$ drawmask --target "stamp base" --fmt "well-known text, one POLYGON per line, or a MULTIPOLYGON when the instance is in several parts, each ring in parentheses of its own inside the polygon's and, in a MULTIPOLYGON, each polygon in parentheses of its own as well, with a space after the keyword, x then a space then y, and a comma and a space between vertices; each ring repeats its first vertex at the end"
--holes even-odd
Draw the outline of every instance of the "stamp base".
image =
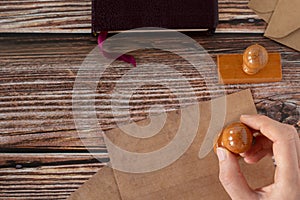
POLYGON ((282 80, 282 76, 281 55, 278 53, 268 53, 269 60, 266 66, 256 74, 252 75, 249 75, 244 72, 242 68, 243 60, 243 54, 232 54, 218 55, 217 58, 218 67, 219 83, 224 84, 257 83, 273 82, 277 82, 282 80))

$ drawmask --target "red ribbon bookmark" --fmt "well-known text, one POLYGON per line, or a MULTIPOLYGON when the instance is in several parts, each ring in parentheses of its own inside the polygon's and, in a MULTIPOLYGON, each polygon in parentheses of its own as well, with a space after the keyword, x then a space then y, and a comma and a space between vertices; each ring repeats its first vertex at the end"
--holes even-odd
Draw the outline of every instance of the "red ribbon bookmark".
MULTIPOLYGON (((101 31, 98 37, 98 44, 100 51, 103 55, 104 57, 109 58, 114 58, 114 54, 110 53, 107 52, 103 50, 103 42, 106 40, 108 32, 106 31, 101 31)), ((136 66, 136 61, 134 57, 130 55, 129 55, 124 54, 120 56, 116 59, 118 60, 126 62, 133 65, 135 68, 136 66)))

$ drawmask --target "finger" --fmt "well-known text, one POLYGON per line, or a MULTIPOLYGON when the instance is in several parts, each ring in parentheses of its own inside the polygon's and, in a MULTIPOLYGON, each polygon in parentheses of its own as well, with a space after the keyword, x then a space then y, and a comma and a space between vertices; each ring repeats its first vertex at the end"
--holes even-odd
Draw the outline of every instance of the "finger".
POLYGON ((223 148, 217 148, 217 153, 219 160, 219 168, 220 166, 219 177, 221 182, 224 188, 232 199, 255 199, 256 194, 248 185, 243 175, 240 170, 240 167, 238 163, 237 157, 225 149, 223 148))
POLYGON ((249 164, 253 164, 258 162, 259 161, 267 155, 272 155, 272 149, 263 149, 259 151, 254 155, 244 157, 244 161, 249 164))
POLYGON ((295 144, 297 149, 298 161, 298 168, 300 168, 300 140, 299 135, 298 133, 295 137, 295 144))
POLYGON ((295 135, 297 135, 296 131, 288 125, 282 124, 269 118, 265 116, 259 115, 250 115, 248 116, 241 116, 240 120, 247 125, 257 130, 260 130, 261 133, 268 138, 273 142, 273 152, 275 160, 277 165, 278 173, 278 177, 287 181, 292 181, 298 178, 294 172, 298 170, 299 166, 298 151, 296 145, 295 139, 295 135))
POLYGON ((269 139, 264 136, 259 136, 255 137, 255 142, 247 152, 240 154, 243 158, 244 157, 245 162, 249 163, 250 164, 258 162, 261 159, 267 155, 272 155, 272 144, 273 144, 269 139))

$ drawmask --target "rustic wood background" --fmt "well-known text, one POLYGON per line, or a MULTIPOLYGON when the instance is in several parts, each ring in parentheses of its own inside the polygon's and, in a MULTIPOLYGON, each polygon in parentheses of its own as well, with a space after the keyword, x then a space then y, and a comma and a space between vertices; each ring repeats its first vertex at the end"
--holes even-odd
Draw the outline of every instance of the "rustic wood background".
MULTIPOLYGON (((13 33, 17 32, 22 33, 42 32, 53 33, 91 33, 91 0, 83 0, 79 1, 73 0, 51 0, 47 1, 41 0, 16 0, 12 1, 6 0, 2 0, 0 3, 0 32, 6 32, 13 33)), ((218 32, 257 32, 261 33, 264 31, 265 25, 247 6, 248 0, 219 0, 219 12, 220 24, 218 27, 218 32)))
MULTIPOLYGON (((99 146, 95 146, 93 139, 87 141, 88 145, 95 150, 103 162, 101 163, 89 154, 77 134, 74 124, 72 113, 72 94, 73 84, 78 70, 83 60, 96 45, 96 39, 87 34, 65 34, 69 33, 90 33, 90 21, 91 5, 90 0, 78 1, 49 0, 23 1, 0 1, 0 135, 0 199, 65 199, 108 161, 108 155, 103 141, 99 146), (60 34, 44 34, 46 33, 62 33, 60 34)), ((232 85, 226 86, 226 92, 231 93, 242 89, 251 88, 258 111, 280 121, 292 124, 299 128, 300 88, 300 66, 299 53, 263 37, 262 33, 266 24, 247 8, 248 0, 219 0, 220 24, 217 30, 220 33, 210 36, 194 33, 188 33, 206 49, 215 60, 217 54, 228 53, 242 53, 245 48, 254 43, 259 43, 263 45, 270 51, 281 52, 283 68, 283 82, 260 84, 232 85)), ((130 53, 136 57, 139 66, 149 62, 167 63, 180 71, 190 82, 196 92, 199 101, 208 100, 210 93, 213 97, 217 96, 218 91, 207 91, 203 85, 203 78, 194 73, 187 63, 180 58, 165 52, 153 50, 141 50, 130 53)), ((100 123, 104 131, 115 126, 115 121, 109 113, 111 92, 120 77, 127 71, 131 69, 130 65, 117 61, 106 71, 98 88, 99 93, 96 98, 96 108, 100 123)), ((131 102, 134 120, 144 118, 149 106, 157 103, 165 106, 169 109, 177 108, 176 100, 167 90, 156 85, 150 85, 137 92, 131 102)))

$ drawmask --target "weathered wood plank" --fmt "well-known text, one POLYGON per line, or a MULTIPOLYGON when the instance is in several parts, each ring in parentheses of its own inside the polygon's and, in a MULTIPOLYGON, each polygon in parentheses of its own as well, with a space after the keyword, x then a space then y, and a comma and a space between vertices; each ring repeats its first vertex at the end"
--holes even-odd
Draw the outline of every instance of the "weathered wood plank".
POLYGON ((100 163, 74 163, 76 164, 63 165, 55 166, 55 165, 35 167, 36 168, 26 167, 20 169, 12 168, 0 168, 0 199, 43 199, 47 200, 52 199, 65 199, 74 191, 94 174, 104 165, 100 163))
POLYGON ((83 153, 74 151, 66 153, 41 153, 43 152, 37 153, 30 153, 23 151, 25 152, 11 153, 0 153, 0 168, 14 168, 18 169, 25 168, 34 168, 46 166, 51 166, 56 167, 64 165, 68 165, 91 164, 96 164, 100 162, 103 163, 107 163, 109 159, 108 157, 108 153, 103 152, 101 153, 93 153, 93 155, 87 152, 83 153))
MULTIPOLYGON (((16 147, 31 151, 74 150, 84 150, 85 147, 77 134, 74 124, 72 109, 72 96, 73 84, 79 67, 87 54, 96 46, 95 39, 87 35, 20 35, 1 35, 0 40, 0 130, 0 148, 5 152, 16 147)), ((257 107, 263 112, 267 112, 262 106, 266 101, 271 107, 279 102, 292 104, 294 111, 292 115, 293 119, 285 120, 289 117, 286 113, 276 117, 280 120, 295 124, 299 111, 300 99, 299 95, 300 87, 300 66, 299 53, 291 49, 282 46, 256 34, 229 34, 217 34, 211 37, 191 34, 211 55, 215 60, 216 54, 225 53, 242 53, 246 46, 255 43, 259 43, 265 46, 270 52, 278 51, 282 53, 283 75, 283 81, 274 83, 236 85, 226 85, 226 93, 232 93, 242 89, 251 88, 257 107)), ((208 91, 203 82, 203 77, 199 76, 188 64, 179 57, 166 52, 155 50, 143 50, 131 52, 137 59, 139 67, 149 63, 158 62, 173 66, 177 70, 191 83, 199 101, 208 100, 210 93, 214 97, 218 96, 218 90, 208 91)), ((125 121, 124 113, 119 113, 118 118, 114 118, 111 113, 111 92, 124 73, 131 69, 130 65, 117 61, 104 73, 96 95, 96 108, 101 126, 105 130, 115 127, 115 121, 125 121)), ((137 92, 131 100, 133 119, 138 120, 145 117, 148 109, 151 105, 159 104, 166 106, 170 110, 178 107, 176 100, 166 88, 162 88, 155 85, 150 85, 137 92)), ((90 138, 85 141, 88 146, 93 147, 100 151, 105 151, 105 145, 103 140, 96 140, 90 138)), ((171 82, 178 88, 186 99, 190 99, 190 89, 182 87, 179 79, 171 82)), ((148 70, 141 74, 134 74, 135 77, 147 76, 151 77, 156 72, 148 70)), ((161 73, 167 79, 173 74, 168 72, 161 73)), ((208 69, 207 73, 212 77, 217 76, 208 69)), ((127 96, 121 96, 120 101, 125 98, 127 96)), ((275 114, 269 112, 270 117, 275 114)))
MULTIPOLYGON (((65 199, 102 167, 105 163, 100 163, 87 152, 75 129, 72 113, 72 90, 74 81, 81 63, 89 52, 95 47, 96 40, 88 35, 42 35, 27 35, 1 34, 0 39, 0 152, 6 152, 0 154, 0 199, 65 199)), ((293 124, 299 123, 300 89, 300 66, 299 53, 271 41, 256 34, 232 34, 226 35, 220 34, 210 37, 191 34, 215 59, 217 54, 224 53, 242 53, 243 49, 249 45, 255 43, 263 44, 270 51, 278 51, 282 53, 283 75, 283 81, 279 83, 247 85, 235 85, 225 86, 228 94, 242 89, 251 88, 259 112, 270 116, 278 120, 293 124)), ((91 0, 80 1, 70 0, 30 0, 26 0, 0 1, 0 32, 13 32, 90 33, 91 0)), ((263 33, 266 24, 247 8, 248 0, 219 0, 220 23, 217 32, 248 32, 263 33)), ((99 114, 99 121, 104 130, 114 127, 116 120, 124 120, 123 118, 113 119, 110 113, 110 104, 111 92, 118 80, 131 66, 116 61, 103 77, 96 100, 96 108, 99 114)), ((199 77, 195 76, 189 65, 177 57, 164 52, 150 50, 131 52, 137 59, 139 65, 154 61, 171 65, 185 75, 192 85, 200 101, 209 99, 208 92, 203 87, 203 80, 199 77)), ((145 113, 151 105, 158 104, 167 105, 169 109, 177 108, 177 103, 166 89, 152 85, 139 91, 132 100, 132 105, 134 112, 133 118, 137 120, 146 117, 145 113)), ((108 160, 104 141, 95 141, 91 138, 86 141, 88 145, 98 151, 98 155, 104 162, 108 160)), ((189 94, 190 90, 181 87, 182 93, 189 94)), ((210 91, 214 97, 218 95, 210 91)))
MULTIPOLYGON (((29 32, 74 33, 91 33, 91 0, 84 0, 80 1, 70 0, 50 0, 46 1, 42 0, 16 0, 12 1, 6 0, 0 1, 0 32, 23 32, 21 33, 29 32)), ((247 7, 248 0, 236 0, 232 1, 224 0, 219 0, 219 12, 220 24, 217 31, 220 32, 263 32, 265 27, 265 23, 257 17, 257 15, 247 7)))
MULTIPOLYGON (((0 199, 65 199, 104 165, 89 155, 77 134, 74 124, 72 112, 72 94, 73 84, 79 67, 86 56, 96 45, 96 40, 88 35, 64 35, 60 34, 48 35, 19 35, 9 34, 0 36, 0 134, 0 157, 0 199)), ((236 85, 226 85, 226 92, 231 93, 250 87, 257 106, 260 112, 268 115, 278 120, 294 124, 299 123, 300 89, 300 66, 299 53, 276 43, 257 34, 217 34, 211 37, 194 34, 190 34, 210 53, 214 60, 217 54, 226 53, 242 53, 244 48, 254 43, 259 43, 265 46, 270 51, 281 52, 283 68, 283 81, 276 83, 236 85)), ((197 75, 193 69, 182 59, 169 53, 156 50, 140 50, 130 53, 137 58, 138 65, 142 66, 151 62, 168 64, 179 71, 189 80, 200 101, 210 99, 208 93, 211 92, 213 97, 218 96, 218 91, 208 91, 204 88, 202 77, 197 75)), ((110 105, 111 91, 124 73, 133 68, 121 62, 115 62, 102 77, 96 98, 96 108, 99 115, 99 121, 104 130, 114 127, 116 120, 124 120, 123 118, 113 119, 110 113, 110 105)), ((134 112, 133 118, 137 120, 145 117, 148 108, 152 105, 157 104, 166 105, 169 110, 179 107, 175 99, 167 90, 156 85, 151 85, 148 87, 144 87, 133 96, 131 105, 134 112)), ((98 151, 104 163, 108 160, 104 141, 94 141, 94 137, 86 141, 88 145, 98 151)), ((184 97, 188 97, 190 90, 182 86, 180 90, 184 97)), ((152 75, 152 71, 146 71, 146 75, 152 75)), ((162 73, 167 78, 172 74, 162 73)))

